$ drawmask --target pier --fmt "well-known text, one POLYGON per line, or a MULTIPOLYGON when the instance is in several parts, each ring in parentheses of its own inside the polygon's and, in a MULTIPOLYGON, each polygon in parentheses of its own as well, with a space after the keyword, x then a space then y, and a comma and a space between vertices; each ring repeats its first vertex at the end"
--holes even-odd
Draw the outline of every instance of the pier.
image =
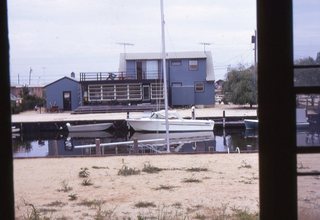
MULTIPOLYGON (((103 113, 97 113, 75 114, 72 112, 64 112, 54 113, 42 111, 30 111, 12 115, 12 125, 20 128, 21 132, 44 131, 53 131, 66 130, 66 123, 77 124, 97 123, 106 122, 111 122, 115 125, 113 129, 122 130, 127 130, 128 128, 125 119, 128 117, 133 118, 140 117, 151 112, 149 111, 138 111, 130 112, 129 108, 127 112, 126 110, 103 113)), ((252 109, 248 108, 242 108, 238 106, 224 105, 220 105, 208 108, 202 107, 195 108, 195 117, 198 119, 210 119, 215 121, 215 129, 224 128, 244 127, 243 119, 250 118, 257 118, 257 112, 255 108, 252 109)), ((192 111, 189 107, 185 109, 176 109, 181 116, 185 118, 192 118, 192 111)))

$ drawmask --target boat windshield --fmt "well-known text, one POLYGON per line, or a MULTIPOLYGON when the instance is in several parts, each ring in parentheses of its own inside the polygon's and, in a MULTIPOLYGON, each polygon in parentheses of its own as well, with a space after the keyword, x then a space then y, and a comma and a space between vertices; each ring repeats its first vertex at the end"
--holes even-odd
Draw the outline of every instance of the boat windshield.
MULTIPOLYGON (((150 118, 155 119, 165 119, 165 112, 164 110, 160 110, 162 111, 154 112, 152 113, 150 117, 150 118)), ((181 118, 177 112, 175 111, 168 111, 168 119, 179 119, 181 118)))

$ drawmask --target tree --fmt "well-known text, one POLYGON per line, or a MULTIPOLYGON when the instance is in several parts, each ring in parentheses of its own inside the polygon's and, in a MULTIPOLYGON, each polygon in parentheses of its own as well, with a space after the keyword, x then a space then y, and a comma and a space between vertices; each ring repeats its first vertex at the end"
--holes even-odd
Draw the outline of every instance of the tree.
POLYGON ((225 82, 223 86, 223 91, 226 102, 231 102, 235 104, 241 104, 239 105, 249 104, 251 108, 253 104, 257 104, 257 92, 255 72, 253 66, 247 68, 243 65, 239 65, 238 67, 228 69, 228 71, 225 82))
POLYGON ((43 98, 38 97, 34 95, 30 95, 30 91, 28 87, 26 86, 24 86, 21 91, 20 95, 22 99, 21 108, 22 111, 28 110, 32 110, 36 107, 34 106, 43 106, 45 103, 45 99, 43 98))
MULTIPOLYGON (((319 86, 320 84, 320 69, 318 68, 296 68, 294 71, 294 85, 299 87, 300 86, 319 86)), ((300 66, 307 65, 305 66, 312 65, 319 65, 320 63, 320 53, 318 53, 317 56, 316 60, 315 60, 311 57, 302 58, 295 61, 295 65, 302 65, 300 66)))

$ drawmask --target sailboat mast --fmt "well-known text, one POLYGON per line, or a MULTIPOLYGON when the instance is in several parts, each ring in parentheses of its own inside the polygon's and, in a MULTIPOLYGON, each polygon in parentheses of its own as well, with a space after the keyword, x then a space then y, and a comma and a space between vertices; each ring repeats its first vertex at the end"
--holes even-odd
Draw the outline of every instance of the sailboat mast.
POLYGON ((170 152, 169 130, 168 113, 168 100, 167 83, 166 64, 166 57, 165 38, 165 30, 164 25, 165 27, 164 13, 163 4, 163 0, 160 0, 161 10, 161 26, 162 44, 162 57, 163 75, 163 81, 164 96, 165 112, 165 116, 166 132, 166 136, 167 152, 170 152))

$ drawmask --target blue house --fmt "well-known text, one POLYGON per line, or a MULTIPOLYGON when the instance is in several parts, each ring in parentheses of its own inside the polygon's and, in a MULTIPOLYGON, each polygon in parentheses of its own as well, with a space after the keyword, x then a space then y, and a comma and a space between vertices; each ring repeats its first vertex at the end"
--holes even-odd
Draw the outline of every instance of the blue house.
POLYGON ((64 77, 62 78, 57 80, 49 84, 44 87, 45 91, 46 107, 49 111, 61 111, 59 110, 68 111, 72 111, 79 107, 80 103, 81 103, 80 98, 80 83, 74 79, 68 77, 64 77))
MULTIPOLYGON (((120 104, 157 103, 163 103, 164 99, 163 86, 163 79, 162 60, 161 53, 126 53, 120 55, 119 72, 108 72, 80 73, 80 81, 82 89, 84 104, 120 104)), ((178 52, 168 53, 166 59, 167 85, 169 106, 175 106, 208 105, 214 105, 214 75, 212 58, 211 53, 202 51, 203 52, 178 52)))

